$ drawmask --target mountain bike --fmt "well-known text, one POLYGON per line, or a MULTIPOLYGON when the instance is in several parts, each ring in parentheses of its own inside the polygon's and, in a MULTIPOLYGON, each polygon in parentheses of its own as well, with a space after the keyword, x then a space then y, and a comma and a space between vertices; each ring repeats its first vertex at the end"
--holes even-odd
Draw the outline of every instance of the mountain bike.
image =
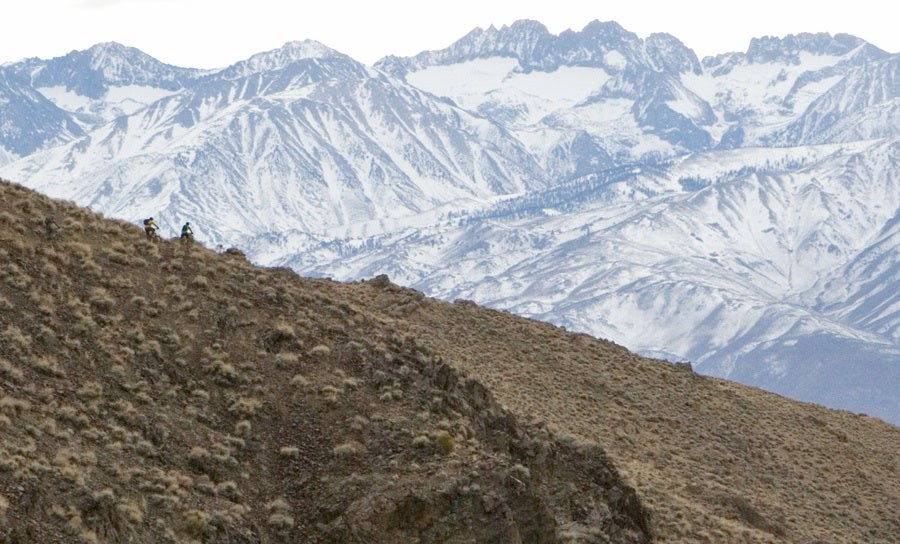
POLYGON ((161 238, 158 233, 158 227, 153 227, 155 228, 145 229, 145 233, 148 239, 153 242, 157 243, 161 242, 161 238))

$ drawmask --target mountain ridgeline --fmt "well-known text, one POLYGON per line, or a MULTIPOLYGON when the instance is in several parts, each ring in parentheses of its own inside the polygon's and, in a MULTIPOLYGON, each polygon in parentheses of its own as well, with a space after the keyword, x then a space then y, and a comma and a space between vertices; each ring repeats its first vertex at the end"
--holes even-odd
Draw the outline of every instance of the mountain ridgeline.
POLYGON ((132 48, 108 42, 52 60, 30 59, 0 66, 0 176, 130 223, 152 214, 169 234, 189 218, 206 247, 239 247, 254 264, 289 267, 304 275, 352 282, 386 273, 394 282, 446 301, 465 299, 609 340, 647 356, 692 363, 697 372, 728 378, 800 399, 900 422, 900 239, 900 75, 900 55, 880 50, 856 36, 805 33, 753 39, 747 49, 700 59, 675 37, 661 32, 642 39, 614 22, 592 22, 582 29, 553 35, 538 21, 519 21, 509 26, 474 30, 446 48, 405 58, 387 57, 370 67, 314 41, 292 42, 215 71, 167 66, 132 48))
POLYGON ((255 267, 236 248, 218 252, 174 240, 150 241, 138 227, 3 181, 0 190, 0 541, 12 543, 127 542, 460 542, 557 543, 738 542, 755 543, 862 542, 888 544, 900 530, 900 429, 877 419, 802 403, 731 382, 692 373, 689 366, 642 358, 613 343, 463 301, 443 302, 394 284, 384 276, 348 283, 300 277, 288 269, 255 267))

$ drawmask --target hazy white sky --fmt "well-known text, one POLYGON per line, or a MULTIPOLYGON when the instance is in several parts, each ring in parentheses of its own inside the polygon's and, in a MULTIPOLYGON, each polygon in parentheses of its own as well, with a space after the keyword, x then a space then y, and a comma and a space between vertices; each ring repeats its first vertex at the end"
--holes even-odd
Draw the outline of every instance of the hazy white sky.
POLYGON ((113 41, 137 48, 163 62, 184 67, 207 68, 223 67, 257 53, 278 48, 288 41, 313 39, 369 65, 389 54, 404 56, 446 47, 476 27, 501 26, 526 18, 542 22, 554 35, 568 29, 579 31, 592 20, 615 21, 643 39, 653 32, 671 33, 701 57, 712 54, 746 50, 751 38, 812 32, 851 33, 889 52, 900 52, 900 37, 894 17, 886 12, 890 2, 882 0, 810 1, 778 0, 621 0, 607 1, 585 0, 461 0, 437 2, 422 0, 131 0, 4 0, 0 13, 3 23, 0 35, 0 64, 28 57, 53 58, 103 42, 113 41))

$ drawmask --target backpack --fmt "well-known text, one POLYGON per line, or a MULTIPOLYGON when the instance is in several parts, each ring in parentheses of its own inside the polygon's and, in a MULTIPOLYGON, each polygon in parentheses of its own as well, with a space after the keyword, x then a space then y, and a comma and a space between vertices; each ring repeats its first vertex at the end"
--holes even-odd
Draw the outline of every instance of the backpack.
POLYGON ((144 227, 148 227, 150 225, 151 221, 151 219, 147 218, 149 219, 144 219, 143 222, 144 227))

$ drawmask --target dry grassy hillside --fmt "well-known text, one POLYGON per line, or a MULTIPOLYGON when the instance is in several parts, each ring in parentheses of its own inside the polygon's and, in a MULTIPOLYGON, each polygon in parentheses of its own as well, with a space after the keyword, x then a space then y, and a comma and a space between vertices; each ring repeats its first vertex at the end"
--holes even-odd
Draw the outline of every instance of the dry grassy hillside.
POLYGON ((464 300, 449 304, 428 299, 413 291, 394 288, 395 294, 373 292, 369 286, 347 284, 339 288, 370 311, 379 311, 463 372, 485 384, 506 408, 523 417, 535 418, 557 432, 603 448, 652 512, 655 541, 671 543, 736 543, 897 544, 900 540, 900 429, 875 418, 799 402, 742 385, 693 373, 688 367, 640 357, 616 345, 502 312, 488 311, 464 300))
POLYGON ((54 202, 13 185, 0 183, 0 543, 219 543, 592 542, 649 543, 649 517, 633 490, 624 484, 602 449, 556 438, 544 427, 523 422, 501 408, 482 385, 460 376, 419 338, 393 326, 393 320, 355 305, 332 281, 302 279, 287 270, 253 268, 241 255, 147 240, 137 226, 103 219, 69 204, 54 202), (53 215, 61 232, 46 232, 43 220, 53 215))
POLYGON ((0 183, 0 542, 649 542, 653 542, 895 544, 900 533, 900 429, 865 416, 830 410, 692 373, 684 367, 638 357, 620 346, 465 302, 443 303, 394 285, 383 277, 355 284, 303 279, 287 270, 253 268, 241 256, 144 240, 140 229, 0 183), (50 213, 64 229, 48 240, 41 221, 50 213))

